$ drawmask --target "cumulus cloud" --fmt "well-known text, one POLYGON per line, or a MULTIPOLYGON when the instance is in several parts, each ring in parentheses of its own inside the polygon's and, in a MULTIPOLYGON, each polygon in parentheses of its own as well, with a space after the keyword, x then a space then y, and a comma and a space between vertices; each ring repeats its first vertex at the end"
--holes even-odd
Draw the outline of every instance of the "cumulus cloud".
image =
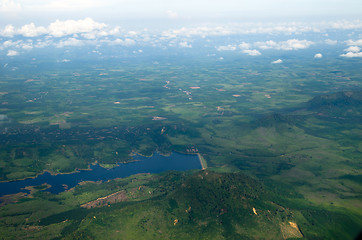
POLYGON ((359 20, 350 21, 344 20, 339 20, 341 21, 336 21, 327 23, 327 25, 329 28, 336 29, 348 30, 353 29, 361 29, 362 27, 362 22, 359 20))
POLYGON ((0 31, 0 36, 7 37, 13 37, 15 33, 15 29, 13 25, 9 24, 7 25, 6 25, 4 29, 0 31))
POLYGON ((118 38, 118 39, 115 40, 109 43, 112 45, 116 45, 127 46, 132 46, 136 44, 136 42, 132 39, 127 38, 123 40, 118 38))
POLYGON ((262 49, 268 49, 287 50, 296 50, 303 49, 307 48, 313 44, 314 44, 314 42, 306 40, 290 39, 286 41, 276 42, 272 40, 264 42, 256 42, 254 45, 262 49))
MULTIPOLYGON (((164 32, 163 35, 171 38, 175 38, 178 36, 203 36, 201 37, 210 36, 223 36, 237 34, 286 34, 288 35, 293 34, 297 34, 307 32, 315 32, 320 30, 314 27, 308 26, 304 23, 279 23, 278 24, 272 23, 242 23, 222 25, 213 26, 211 25, 195 27, 188 28, 184 27, 179 29, 172 29, 164 32)), ((329 25, 323 28, 331 27, 329 25)))
POLYGON ((81 36, 87 39, 95 39, 100 37, 104 37, 109 35, 109 32, 105 31, 92 31, 94 32, 90 32, 81 34, 81 36))
POLYGON ((319 58, 323 58, 323 55, 320 53, 318 53, 314 55, 314 58, 321 59, 319 58))
POLYGON ((192 48, 192 45, 185 41, 181 42, 179 44, 180 47, 185 48, 192 48))
POLYGON ((279 64, 283 62, 283 60, 279 59, 274 61, 270 62, 273 64, 279 64))
MULTIPOLYGON (((308 48, 315 43, 311 41, 296 39, 298 37, 288 37, 283 41, 275 40, 255 42, 256 43, 249 42, 233 41, 241 36, 240 40, 247 39, 244 34, 272 34, 273 38, 278 34, 284 34, 284 35, 308 32, 314 32, 321 35, 327 32, 319 31, 325 29, 331 29, 331 24, 327 24, 319 29, 314 27, 310 28, 307 24, 299 23, 261 24, 256 24, 242 23, 222 25, 211 25, 195 27, 185 27, 172 29, 162 32, 155 32, 145 29, 138 29, 136 33, 130 29, 126 30, 118 26, 114 27, 110 27, 103 23, 95 21, 90 18, 76 20, 58 20, 46 26, 37 26, 33 23, 27 24, 19 28, 10 25, 0 28, 0 37, 4 37, 4 41, 16 35, 32 38, 39 36, 40 41, 32 39, 35 43, 24 45, 24 49, 28 49, 51 45, 59 47, 70 46, 81 46, 85 44, 116 44, 124 46, 131 46, 137 44, 144 44, 155 47, 165 47, 169 46, 191 48, 194 39, 205 38, 204 41, 209 41, 204 45, 207 47, 214 46, 217 51, 236 51, 253 56, 257 56, 261 55, 262 50, 270 49, 290 51, 308 48), (216 36, 228 36, 231 35, 227 42, 211 45, 214 41, 217 42, 216 36)), ((357 33, 353 37, 359 40, 349 40, 345 42, 348 46, 362 46, 362 38, 357 33)), ((323 35, 326 44, 333 45, 339 43, 335 40, 327 39, 328 35, 323 35)), ((17 48, 14 47, 10 48, 21 52, 21 47, 17 48)), ((306 35, 298 35, 301 38, 306 35)), ((175 12, 169 11, 170 15, 175 12)), ((351 50, 345 51, 348 52, 354 52, 351 50)), ((261 37, 266 35, 256 35, 261 37)))
POLYGON ((295 23, 297 22, 263 23, 242 23, 222 25, 213 26, 211 25, 197 27, 174 29, 169 30, 164 32, 164 36, 172 37, 174 38, 178 36, 222 36, 236 34, 282 34, 286 35, 307 33, 310 32, 314 32, 314 33, 326 31, 333 29, 356 29, 358 30, 362 28, 362 23, 359 19, 355 21, 343 21, 321 22, 307 23, 303 22, 295 23))
POLYGON ((7 56, 11 56, 10 57, 12 56, 16 56, 20 54, 16 51, 14 50, 9 50, 7 54, 7 56))
MULTIPOLYGON (((361 48, 357 46, 351 46, 344 50, 345 51, 348 53, 342 54, 340 56, 349 58, 358 57, 362 57, 362 55, 361 48)), ((353 43, 358 43, 358 41, 354 41, 353 43)))
POLYGON ((238 45, 239 48, 245 50, 250 48, 251 47, 249 43, 242 42, 242 43, 238 45))
MULTIPOLYGON (((292 22, 270 23, 240 23, 215 25, 211 24, 195 27, 184 27, 176 29, 171 29, 163 32, 162 37, 170 39, 171 38, 199 36, 203 37, 210 36, 222 36, 238 34, 269 34, 273 35, 280 34, 288 35, 293 34, 298 34, 310 32, 322 32, 331 29, 347 29, 344 27, 348 26, 348 29, 361 29, 362 25, 361 21, 350 22, 346 21, 344 22, 339 22, 301 23, 292 22)), ((93 39, 98 36, 95 32, 102 31, 108 26, 103 23, 97 22, 90 18, 86 18, 79 20, 68 20, 64 21, 58 20, 52 23, 46 28, 49 35, 56 37, 63 37, 67 35, 78 34, 85 34, 84 36, 89 39, 93 39)), ((48 5, 51 5, 53 9, 64 9, 73 8, 71 9, 87 8, 89 5, 94 6, 102 4, 98 1, 94 0, 57 0, 53 1, 49 1, 48 5)), ((118 26, 115 29, 102 32, 111 35, 121 34, 121 30, 118 26)), ((179 18, 178 13, 172 10, 169 10, 165 13, 171 18, 179 18)), ((14 1, 15 0, 0 0, 1 4, 5 6, 14 1)), ((250 46, 241 44, 240 49, 250 49, 250 46)), ((329 40, 331 44, 335 42, 334 40, 329 40)), ((35 4, 31 6, 38 6, 35 4)))
POLYGON ((350 46, 353 45, 358 46, 362 46, 362 39, 360 39, 355 41, 351 40, 347 40, 346 43, 346 44, 350 46))
POLYGON ((255 42, 254 45, 262 49, 271 49, 273 48, 278 49, 279 47, 278 48, 278 43, 274 42, 276 41, 268 40, 270 41, 262 42, 255 42))
POLYGON ((355 53, 360 52, 361 48, 357 46, 351 46, 344 50, 344 51, 348 52, 352 52, 355 53))
POLYGON ((114 36, 119 36, 122 32, 122 31, 121 27, 118 26, 108 31, 108 34, 114 36))
POLYGON ((54 45, 53 41, 49 40, 44 40, 46 41, 39 39, 38 39, 34 45, 34 47, 38 48, 42 48, 47 47, 53 45, 54 45))
POLYGON ((48 29, 49 35, 51 35, 55 37, 62 37, 67 35, 83 33, 88 33, 105 28, 107 25, 103 23, 99 23, 90 18, 84 18, 86 19, 78 20, 69 20, 63 21, 57 20, 49 25, 48 29))
POLYGON ((234 51, 236 50, 236 46, 232 45, 229 45, 225 46, 220 46, 216 48, 218 51, 234 51))
POLYGON ((34 48, 33 47, 32 44, 28 43, 30 44, 24 44, 22 45, 22 49, 26 50, 30 50, 34 48))
POLYGON ((38 27, 33 23, 27 24, 23 26, 16 30, 13 25, 8 25, 2 30, 0 30, 0 36, 7 37, 12 37, 17 34, 26 37, 36 37, 42 35, 48 35, 54 37, 63 37, 68 35, 81 34, 85 38, 90 39, 94 39, 98 37, 103 37, 109 35, 116 35, 120 33, 120 28, 118 27, 107 32, 105 29, 107 26, 106 24, 97 22, 90 18, 87 18, 79 20, 69 20, 63 21, 57 20, 49 25, 47 28, 42 26, 38 27))
POLYGON ((251 56, 258 56, 262 54, 257 50, 253 49, 255 50, 243 50, 243 53, 245 53, 251 56))
POLYGON ((56 46, 59 48, 67 46, 82 46, 84 44, 83 41, 79 40, 75 38, 69 38, 65 40, 59 42, 56 46))
POLYGON ((6 40, 8 41, 4 41, 2 45, 2 49, 11 47, 15 47, 19 46, 19 44, 23 41, 19 40, 18 41, 6 40))
POLYGON ((14 41, 10 40, 6 40, 8 41, 4 41, 1 45, 0 43, 0 50, 8 49, 10 48, 11 50, 18 49, 29 50, 33 49, 33 42, 34 41, 30 40, 25 41, 21 40, 14 41))
POLYGON ((20 28, 17 32, 22 35, 26 37, 34 37, 45 34, 47 32, 46 28, 42 27, 36 27, 34 23, 30 23, 30 24, 25 25, 20 28))
POLYGON ((362 57, 362 52, 348 52, 345 54, 341 54, 340 56, 349 58, 358 57, 362 57))

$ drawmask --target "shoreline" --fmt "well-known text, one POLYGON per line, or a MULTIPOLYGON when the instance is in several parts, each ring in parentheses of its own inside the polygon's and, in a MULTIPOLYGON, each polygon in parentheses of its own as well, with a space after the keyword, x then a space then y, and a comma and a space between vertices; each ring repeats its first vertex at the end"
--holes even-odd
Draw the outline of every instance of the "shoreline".
MULTIPOLYGON (((97 165, 97 164, 101 167, 107 169, 111 169, 109 168, 103 167, 97 160, 92 163, 88 164, 88 168, 77 168, 70 172, 55 172, 51 170, 44 170, 41 172, 36 174, 35 176, 18 179, 10 180, 0 181, 0 183, 5 183, 12 182, 21 181, 29 179, 34 179, 41 175, 45 174, 46 172, 53 176, 67 174, 72 174, 77 173, 81 171, 92 171, 91 165, 92 166, 97 165)), ((200 153, 186 153, 174 152, 177 153, 187 155, 192 155, 197 154, 198 157, 201 165, 202 169, 203 170, 207 168, 207 164, 205 160, 200 153)), ((133 156, 139 155, 143 157, 151 157, 155 154, 153 153, 149 156, 145 156, 141 154, 134 151, 133 151, 128 155, 133 158, 133 156)), ((121 164, 126 164, 139 161, 141 160, 136 160, 134 159, 128 162, 118 162, 113 166, 115 167, 119 166, 121 164)), ((173 152, 169 154, 164 155, 159 152, 157 152, 159 155, 167 157, 171 156, 173 152)))
MULTIPOLYGON (((29 179, 34 179, 43 174, 48 173, 53 176, 60 175, 71 174, 78 173, 81 171, 90 171, 94 170, 90 167, 93 166, 98 165, 103 168, 107 169, 111 169, 109 168, 104 167, 97 161, 88 164, 88 168, 77 168, 70 172, 55 172, 51 170, 46 169, 41 172, 36 174, 35 176, 22 178, 20 179, 10 180, 0 181, 0 183, 5 183, 12 182, 21 181, 29 179)), ((121 164, 126 164, 134 162, 138 162, 140 160, 131 160, 133 161, 125 162, 117 162, 114 167, 116 167, 120 165, 121 164)))
POLYGON ((93 163, 88 165, 90 166, 86 169, 76 169, 70 172, 64 172, 66 173, 58 172, 56 173, 50 170, 44 170, 41 172, 36 174, 35 176, 22 178, 20 179, 10 180, 0 181, 0 183, 5 183, 12 182, 21 181, 29 179, 34 179, 43 174, 48 173, 54 176, 62 174, 71 174, 79 172, 84 170, 93 170, 89 167, 92 165, 94 165, 98 163, 93 163))

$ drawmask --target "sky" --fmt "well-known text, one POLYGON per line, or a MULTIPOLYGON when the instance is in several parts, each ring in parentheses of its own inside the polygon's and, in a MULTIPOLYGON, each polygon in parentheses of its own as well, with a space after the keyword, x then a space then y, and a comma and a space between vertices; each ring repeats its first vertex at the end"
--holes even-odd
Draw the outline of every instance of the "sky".
MULTIPOLYGON (((46 47, 63 48, 93 46, 96 53, 99 45, 124 47, 141 54, 146 46, 148 47, 193 49, 199 38, 204 40, 203 46, 209 47, 218 53, 226 53, 232 51, 254 57, 260 57, 272 50, 281 51, 299 51, 315 47, 322 49, 326 46, 340 46, 336 56, 348 58, 362 57, 362 0, 152 0, 0 0, 0 56, 15 57, 46 47), (221 37, 223 42, 215 42, 215 37, 221 37)), ((319 59, 325 58, 322 52, 318 51, 312 57, 319 59)), ((272 63, 282 63, 283 59, 277 59, 272 63)))
POLYGON ((0 0, 0 26, 11 24, 17 25, 32 22, 39 24, 45 24, 56 20, 77 19, 89 17, 97 21, 101 21, 113 24, 120 22, 163 20, 164 23, 168 21, 221 21, 227 19, 235 21, 242 20, 257 21, 262 20, 267 21, 272 19, 295 18, 301 19, 334 18, 340 18, 347 19, 360 17, 362 14, 362 0, 151 0, 36 0, 0 0))

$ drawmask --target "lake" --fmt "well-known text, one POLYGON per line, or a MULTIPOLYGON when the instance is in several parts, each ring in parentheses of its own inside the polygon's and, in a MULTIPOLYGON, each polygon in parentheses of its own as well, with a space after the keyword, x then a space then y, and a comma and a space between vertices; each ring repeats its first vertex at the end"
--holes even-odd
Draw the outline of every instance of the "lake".
POLYGON ((34 178, 30 178, 22 180, 7 182, 0 182, 0 196, 22 192, 29 193, 29 191, 23 188, 30 186, 38 186, 46 183, 52 186, 44 191, 47 191, 56 194, 74 187, 83 181, 105 181, 117 178, 121 178, 140 173, 159 173, 170 170, 175 170, 182 171, 194 169, 202 169, 200 161, 197 155, 189 155, 177 153, 173 153, 169 156, 163 156, 158 153, 154 153, 151 157, 146 157, 138 155, 133 156, 134 162, 124 164, 120 164, 114 168, 108 169, 102 167, 97 164, 90 166, 91 170, 80 170, 75 173, 51 175, 48 171, 34 178), (65 189, 64 185, 68 186, 65 189))

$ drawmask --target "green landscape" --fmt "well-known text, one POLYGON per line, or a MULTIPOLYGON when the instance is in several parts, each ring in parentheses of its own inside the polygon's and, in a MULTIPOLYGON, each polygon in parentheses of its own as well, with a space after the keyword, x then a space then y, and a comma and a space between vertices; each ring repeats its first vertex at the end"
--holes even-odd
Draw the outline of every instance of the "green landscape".
POLYGON ((244 240, 354 240, 362 238, 362 1, 290 0, 172 0, 120 0, 0 0, 0 240, 71 240, 75 239, 118 240, 244 240))
POLYGON ((1 82, 1 126, 0 175, 2 181, 12 181, 36 176, 45 171, 55 174, 72 172, 77 169, 85 169, 96 162, 107 168, 132 161, 133 152, 148 156, 157 151, 166 155, 172 152, 200 154, 208 169, 183 172, 172 171, 160 174, 142 174, 101 182, 85 182, 58 195, 47 192, 47 185, 29 187, 30 192, 3 196, 0 211, 1 239, 26 239, 37 238, 58 239, 284 239, 296 238, 317 239, 352 239, 358 235, 362 225, 362 187, 361 183, 362 127, 362 101, 360 61, 330 64, 316 62, 310 65, 291 60, 281 66, 234 57, 224 61, 198 59, 188 62, 182 60, 182 56, 176 55, 157 65, 130 61, 126 64, 100 63, 93 62, 65 67, 56 64, 46 67, 23 65, 22 73, 3 70, 1 82), (113 201, 107 200, 112 195, 113 201))

